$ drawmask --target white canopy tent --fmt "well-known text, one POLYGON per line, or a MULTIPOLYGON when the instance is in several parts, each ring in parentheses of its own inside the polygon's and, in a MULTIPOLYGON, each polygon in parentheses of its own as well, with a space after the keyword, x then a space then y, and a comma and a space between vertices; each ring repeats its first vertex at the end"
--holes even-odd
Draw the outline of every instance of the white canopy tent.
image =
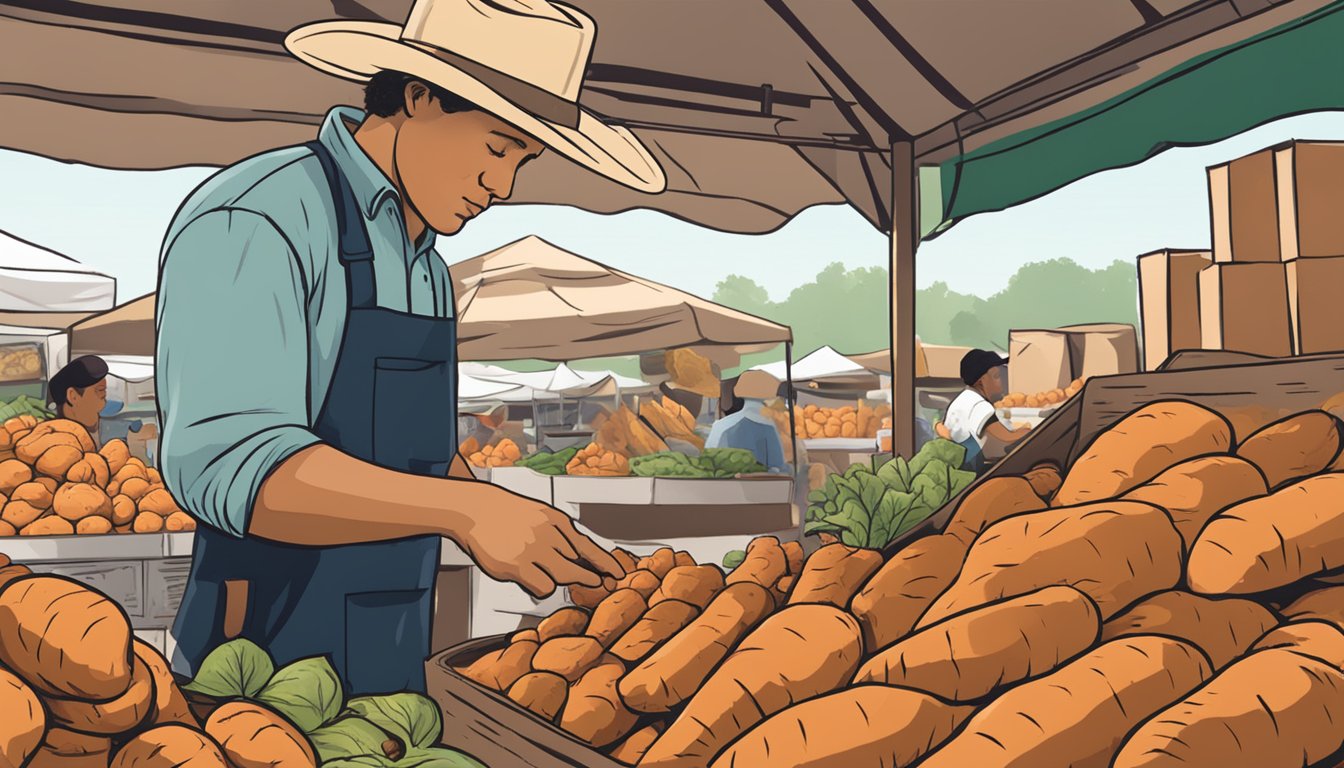
POLYGON ((74 260, 50 250, 0 231, 0 311, 15 312, 75 312, 108 310, 115 305, 115 282, 113 278, 84 269, 74 260))

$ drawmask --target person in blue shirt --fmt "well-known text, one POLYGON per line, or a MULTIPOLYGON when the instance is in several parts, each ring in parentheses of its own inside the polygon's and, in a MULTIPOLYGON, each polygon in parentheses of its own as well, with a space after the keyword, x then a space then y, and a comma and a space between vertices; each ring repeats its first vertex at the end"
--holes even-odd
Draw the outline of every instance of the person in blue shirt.
POLYGON ((779 396, 780 381, 765 371, 747 371, 742 374, 734 387, 734 395, 743 401, 741 409, 721 419, 714 424, 706 441, 706 448, 737 448, 751 451, 758 461, 771 472, 788 472, 782 440, 775 422, 764 410, 766 401, 779 396))
POLYGON ((620 565, 557 509, 474 479, 458 450, 455 304, 448 267, 435 251, 436 235, 453 235, 492 204, 510 198, 518 169, 547 149, 614 181, 653 194, 665 188, 664 172, 637 139, 580 108, 577 99, 596 30, 590 18, 545 1, 509 5, 458 0, 416 0, 406 24, 329 21, 298 28, 285 39, 289 52, 324 72, 365 83, 364 110, 338 107, 329 112, 314 141, 246 159, 210 178, 181 205, 164 239, 157 307, 157 384, 164 482, 180 505, 199 519, 191 570, 175 625, 175 669, 190 676, 217 644, 241 636, 267 649, 278 665, 313 656, 328 656, 350 695, 422 690, 441 537, 454 540, 490 578, 518 583, 539 597, 569 583, 596 586, 624 575, 620 565))

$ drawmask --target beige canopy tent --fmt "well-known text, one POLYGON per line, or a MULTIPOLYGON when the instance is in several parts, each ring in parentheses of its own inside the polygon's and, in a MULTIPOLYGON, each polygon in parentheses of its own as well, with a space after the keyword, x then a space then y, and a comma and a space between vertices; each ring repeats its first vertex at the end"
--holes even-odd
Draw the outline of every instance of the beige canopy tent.
POLYGON ((73 324, 70 328, 70 354, 72 358, 88 354, 123 356, 152 357, 155 352, 155 294, 149 294, 110 310, 90 316, 73 324))
MULTIPOLYGON (((914 252, 920 237, 958 218, 1023 202, 1098 170, 1132 164, 1172 145, 1214 142, 1280 115, 1340 107, 1344 0, 955 0, 734 0, 730 2, 631 2, 627 0, 569 0, 597 20, 599 31, 581 100, 586 107, 628 127, 644 141, 669 173, 669 192, 655 197, 629 191, 594 177, 550 152, 523 173, 511 202, 565 203, 601 213, 648 207, 724 231, 759 232, 775 229, 808 205, 848 202, 891 239, 894 411, 914 413, 914 252)), ((307 141, 330 104, 359 102, 358 86, 322 76, 287 56, 281 44, 288 29, 331 17, 402 22, 412 1, 212 0, 12 0, 0 6, 0 115, 0 146, 113 168, 142 169, 228 163, 268 148, 307 141)), ((913 422, 897 418, 896 450, 913 450, 913 422)))
POLYGON ((459 320, 459 355, 462 360, 534 359, 560 361, 638 354, 642 352, 681 347, 728 347, 738 354, 763 351, 791 341, 791 329, 699 298, 693 295, 616 270, 554 246, 539 237, 531 236, 452 266, 459 320))

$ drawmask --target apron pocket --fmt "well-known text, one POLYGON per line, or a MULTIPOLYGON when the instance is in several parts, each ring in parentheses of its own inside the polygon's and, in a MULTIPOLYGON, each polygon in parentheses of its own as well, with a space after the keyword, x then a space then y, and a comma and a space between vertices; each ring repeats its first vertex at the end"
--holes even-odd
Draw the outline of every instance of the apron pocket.
POLYGON ((424 665, 429 653, 430 590, 420 589, 351 594, 346 596, 345 647, 345 682, 349 689, 348 695, 363 695, 410 691, 423 693, 425 689, 424 665))
POLYGON ((449 363, 405 358, 378 358, 375 363, 373 437, 373 456, 375 463, 401 471, 434 476, 445 476, 456 451, 456 417, 453 385, 444 382, 455 382, 455 372, 448 369, 449 363))

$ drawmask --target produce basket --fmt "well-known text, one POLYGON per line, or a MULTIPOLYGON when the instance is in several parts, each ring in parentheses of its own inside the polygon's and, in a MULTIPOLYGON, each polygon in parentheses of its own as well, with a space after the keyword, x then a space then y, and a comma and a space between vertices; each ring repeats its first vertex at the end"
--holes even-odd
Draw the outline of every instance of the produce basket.
POLYGON ((426 663, 428 693, 439 705, 443 718, 443 743, 472 755, 488 766, 527 768, 626 768, 621 764, 519 707, 503 695, 485 689, 462 676, 455 670, 498 648, 508 641, 506 635, 497 635, 463 642, 432 657, 426 663))
POLYGON ((44 378, 44 364, 41 344, 18 344, 0 346, 0 383, 10 383, 39 381, 44 378))

